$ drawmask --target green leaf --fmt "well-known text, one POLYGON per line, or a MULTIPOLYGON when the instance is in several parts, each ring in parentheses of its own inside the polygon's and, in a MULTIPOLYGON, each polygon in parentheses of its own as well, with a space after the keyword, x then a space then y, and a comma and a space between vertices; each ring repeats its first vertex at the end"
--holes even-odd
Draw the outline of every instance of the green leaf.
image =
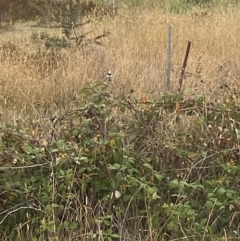
POLYGON ((55 224, 54 226, 54 221, 48 221, 50 222, 46 223, 46 227, 48 231, 53 232, 54 232, 54 228, 55 224))
POLYGON ((73 223, 70 223, 69 228, 71 230, 73 230, 77 228, 78 226, 79 225, 75 222, 71 222, 73 223))
POLYGON ((122 156, 120 152, 114 152, 113 154, 114 160, 116 163, 119 162, 121 162, 122 158, 122 156))
POLYGON ((152 170, 153 169, 152 165, 148 163, 144 163, 143 166, 147 167, 147 168, 152 170))
POLYGON ((68 221, 64 221, 63 224, 64 228, 68 229, 69 223, 68 221))
POLYGON ((126 166, 122 166, 120 169, 120 171, 123 171, 127 169, 127 167, 126 166))
POLYGON ((59 150, 55 148, 56 149, 50 149, 50 153, 54 153, 59 152, 59 150))
POLYGON ((204 186, 200 184, 190 184, 188 185, 194 189, 204 189, 204 186))
POLYGON ((33 176, 31 176, 30 179, 31 182, 36 182, 38 180, 33 176))
POLYGON ((65 141, 63 140, 59 140, 56 142, 56 146, 60 149, 64 146, 65 141))
POLYGON ((75 163, 78 165, 82 164, 77 160, 75 160, 75 163))
POLYGON ((174 229, 175 223, 174 225, 174 221, 170 221, 167 225, 167 229, 170 231, 174 229))
POLYGON ((83 161, 87 162, 88 161, 88 157, 82 156, 78 159, 81 161, 83 161))
POLYGON ((179 183, 177 179, 172 180, 169 184, 169 187, 172 189, 179 187, 179 183))
POLYGON ((120 169, 120 164, 118 163, 114 163, 113 165, 116 169, 120 169))
POLYGON ((12 186, 9 182, 5 182, 5 188, 8 190, 10 190, 12 186))
POLYGON ((114 166, 110 164, 107 166, 107 168, 109 171, 118 169, 114 166))
POLYGON ((169 204, 165 203, 162 205, 163 210, 164 209, 169 208, 169 204))
POLYGON ((207 196, 208 198, 212 198, 214 195, 214 193, 208 193, 207 196))
POLYGON ((23 146, 22 148, 27 155, 34 153, 33 152, 33 148, 30 146, 23 146))
POLYGON ((129 201, 132 197, 132 195, 124 195, 123 200, 125 201, 129 201))
POLYGON ((128 162, 134 164, 135 163, 135 159, 132 157, 128 157, 127 160, 128 162))
POLYGON ((225 194, 226 190, 224 187, 220 187, 217 192, 220 196, 221 195, 225 194))
POLYGON ((117 172, 115 177, 117 182, 119 183, 122 179, 122 175, 121 172, 117 172))
POLYGON ((64 205, 60 205, 58 206, 59 210, 63 210, 62 211, 66 208, 65 207, 64 205))
POLYGON ((120 235, 115 233, 116 234, 111 234, 111 237, 116 238, 120 238, 120 235))
POLYGON ((61 169, 59 171, 62 176, 65 176, 65 172, 61 169))
POLYGON ((79 174, 85 172, 86 168, 87 167, 85 167, 81 168, 78 172, 79 174))
POLYGON ((154 226, 159 226, 161 223, 161 218, 159 216, 155 216, 157 217, 154 217, 152 222, 154 226))
POLYGON ((211 209, 213 206, 213 202, 211 201, 207 201, 206 203, 206 207, 209 209, 211 209))
POLYGON ((157 192, 157 188, 155 187, 149 187, 148 185, 147 189, 147 193, 150 197, 151 196, 157 192))
POLYGON ((202 226, 206 225, 207 221, 207 220, 208 219, 204 218, 202 220, 201 218, 200 225, 201 226, 202 226))
POLYGON ((180 181, 179 184, 180 187, 189 186, 189 184, 185 181, 180 181))
POLYGON ((154 174, 156 178, 160 181, 165 177, 161 174, 156 173, 154 174))
POLYGON ((218 201, 214 204, 217 206, 222 206, 224 204, 222 202, 218 201))
POLYGON ((110 226, 111 224, 109 220, 104 220, 104 224, 107 226, 110 226))
POLYGON ((120 106, 120 111, 123 112, 125 112, 126 107, 123 105, 120 106))
POLYGON ((37 148, 37 147, 33 149, 33 154, 37 155, 41 152, 40 148, 37 148))

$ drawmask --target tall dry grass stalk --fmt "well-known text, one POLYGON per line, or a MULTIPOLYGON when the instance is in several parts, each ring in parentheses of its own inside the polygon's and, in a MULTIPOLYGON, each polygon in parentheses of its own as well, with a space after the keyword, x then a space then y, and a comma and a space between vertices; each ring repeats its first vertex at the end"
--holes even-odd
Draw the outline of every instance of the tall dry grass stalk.
POLYGON ((183 15, 164 13, 158 9, 148 9, 130 10, 122 7, 115 18, 105 17, 100 21, 94 21, 78 30, 84 32, 90 31, 93 37, 105 30, 111 32, 110 36, 102 40, 103 46, 91 44, 82 48, 71 50, 65 50, 55 53, 42 54, 40 50, 44 49, 43 42, 38 40, 34 42, 30 35, 37 32, 48 31, 54 35, 62 33, 56 31, 32 28, 25 24, 17 24, 14 30, 2 32, 0 36, 1 49, 0 58, 0 86, 1 90, 0 101, 2 112, 5 117, 12 114, 24 116, 28 113, 48 113, 55 109, 65 109, 78 104, 81 99, 79 92, 86 82, 103 79, 110 68, 113 73, 113 83, 117 92, 127 94, 133 88, 137 98, 148 91, 157 94, 165 91, 166 71, 166 54, 167 28, 170 24, 173 29, 172 84, 177 90, 181 67, 188 41, 193 42, 186 71, 187 75, 183 85, 184 89, 188 89, 190 93, 203 93, 210 98, 220 98, 224 94, 220 87, 227 83, 231 86, 238 86, 240 64, 238 48, 240 14, 237 8, 233 8, 226 11, 205 12, 200 10, 183 15))

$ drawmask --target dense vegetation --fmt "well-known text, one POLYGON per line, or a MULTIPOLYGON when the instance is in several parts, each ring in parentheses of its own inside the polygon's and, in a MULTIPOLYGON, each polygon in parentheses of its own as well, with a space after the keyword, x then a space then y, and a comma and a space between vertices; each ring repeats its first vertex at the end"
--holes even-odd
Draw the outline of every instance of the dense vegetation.
MULTIPOLYGON (((27 15, 21 11, 31 11, 26 6, 31 7, 32 16, 28 15, 31 20, 47 9, 51 9, 53 18, 42 19, 38 26, 44 23, 49 28, 57 22, 62 34, 44 31, 34 32, 29 36, 30 41, 25 47, 22 40, 5 40, 1 42, 1 83, 2 93, 0 97, 1 108, 0 145, 0 240, 7 240, 197 240, 237 240, 239 235, 240 208, 239 181, 239 153, 240 109, 237 60, 238 55, 227 55, 229 51, 220 49, 224 61, 216 67, 215 60, 220 61, 219 53, 215 56, 213 45, 199 58, 189 62, 197 73, 186 73, 182 90, 178 90, 178 79, 174 82, 171 91, 167 92, 157 89, 160 73, 153 69, 158 60, 155 55, 155 42, 150 42, 160 31, 152 32, 153 36, 142 35, 143 45, 134 38, 132 41, 140 54, 134 69, 127 75, 126 66, 131 65, 131 61, 127 58, 121 63, 119 58, 114 66, 120 77, 121 72, 117 65, 123 65, 123 79, 118 79, 114 72, 110 79, 105 76, 96 78, 95 74, 104 64, 105 58, 110 57, 106 64, 111 65, 113 61, 109 48, 128 54, 115 47, 121 37, 117 31, 115 42, 107 45, 105 56, 101 47, 114 32, 106 30, 101 34, 87 36, 89 16, 84 15, 91 13, 90 19, 97 22, 97 30, 106 22, 113 21, 113 30, 123 21, 121 17, 117 25, 107 5, 101 5, 91 2, 92 6, 83 11, 83 1, 33 1, 23 1, 16 6, 17 0, 11 1, 0 7, 6 14, 3 23, 10 28, 8 20, 17 21, 27 15), (56 10, 60 5, 67 11, 61 16, 56 10), (195 80, 192 86, 187 86, 192 76, 196 76, 198 87, 195 80), (38 52, 30 52, 29 45, 38 47, 38 52), (154 86, 151 93, 143 90, 149 85, 154 86), (136 74, 143 86, 135 79, 130 83, 130 75, 134 78, 136 74), (147 70, 147 85, 143 84, 145 80, 143 68, 147 70), (150 55, 153 60, 151 65, 145 62, 150 55), (156 83, 150 79, 157 75, 156 83), (84 65, 84 61, 89 61, 90 65, 84 65), (90 79, 91 74, 96 79, 90 79), (213 68, 210 62, 214 62, 213 68)), ((126 41, 131 55, 135 54, 134 48, 130 49, 127 37, 131 34, 129 29, 138 28, 139 15, 135 12, 137 21, 126 13, 125 17, 130 19, 126 28, 126 41)), ((199 16, 194 12, 194 27, 203 10, 204 18, 199 21, 205 25, 205 10, 212 25, 212 13, 208 8, 211 1, 202 1, 201 4, 208 2, 207 9, 199 8, 199 16)), ((140 3, 141 14, 145 12, 147 17, 153 8, 140 3)), ((153 23, 150 18, 146 22, 147 29, 153 23)), ((192 6, 199 5, 201 1, 191 1, 192 6)), ((145 28, 143 18, 138 29, 145 28)), ((173 71, 182 70, 173 64, 173 71)), ((179 55, 172 60, 179 61, 179 55)), ((182 15, 184 28, 186 21, 182 15)), ((199 45, 204 49, 205 42, 199 45)), ((174 13, 173 18, 180 17, 174 13)), ((185 0, 182 4, 190 4, 185 0)))
POLYGON ((226 232, 234 236, 238 229, 239 217, 239 182, 238 178, 239 168, 238 162, 239 156, 239 108, 233 99, 226 104, 213 103, 206 105, 203 97, 195 97, 186 100, 183 95, 166 94, 155 100, 149 101, 144 98, 138 102, 131 97, 116 96, 110 83, 102 82, 91 86, 87 86, 82 90, 86 101, 84 105, 53 120, 48 135, 44 135, 42 128, 36 119, 25 131, 17 126, 6 125, 1 128, 1 218, 2 237, 7 237, 13 240, 20 236, 26 240, 66 239, 71 240, 88 239, 113 240, 125 239, 136 240, 150 240, 162 237, 173 239, 180 237, 191 237, 196 240, 218 237, 226 232), (191 127, 187 128, 187 121, 191 120, 191 127))

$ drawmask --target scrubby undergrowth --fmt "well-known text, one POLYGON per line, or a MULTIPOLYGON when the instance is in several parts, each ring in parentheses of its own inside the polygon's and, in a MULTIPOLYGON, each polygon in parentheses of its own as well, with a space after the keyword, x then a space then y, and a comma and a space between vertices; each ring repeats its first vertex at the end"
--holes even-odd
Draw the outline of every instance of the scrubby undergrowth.
POLYGON ((206 103, 204 96, 194 96, 186 98, 183 94, 164 94, 156 100, 144 95, 140 100, 134 99, 134 93, 124 96, 116 95, 113 84, 102 81, 85 87, 82 92, 85 97, 85 103, 78 108, 52 119, 48 130, 35 119, 27 129, 8 125, 1 127, 1 173, 0 218, 1 240, 173 240, 189 240, 208 240, 224 236, 237 237, 239 230, 239 164, 239 108, 235 101, 229 97, 227 103, 206 103))

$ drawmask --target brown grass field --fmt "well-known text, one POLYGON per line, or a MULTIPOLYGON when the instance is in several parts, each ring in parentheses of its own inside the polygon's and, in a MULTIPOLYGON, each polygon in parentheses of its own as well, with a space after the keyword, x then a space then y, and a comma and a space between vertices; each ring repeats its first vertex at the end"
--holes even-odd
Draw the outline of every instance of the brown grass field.
MULTIPOLYGON (((68 49, 62 49, 55 52, 45 49, 45 40, 39 39, 39 35, 62 36, 61 29, 38 27, 35 22, 17 23, 8 29, 0 29, 0 124, 10 123, 27 126, 31 123, 41 121, 41 124, 49 123, 49 118, 79 106, 84 102, 80 92, 86 83, 105 79, 108 70, 112 70, 113 74, 112 84, 116 93, 127 96, 134 90, 133 94, 139 101, 144 95, 148 98, 156 97, 166 91, 167 45, 167 26, 172 25, 172 51, 171 92, 175 93, 178 91, 181 69, 188 41, 192 43, 182 90, 184 91, 186 98, 198 95, 204 95, 207 102, 213 101, 226 102, 231 98, 238 102, 239 98, 234 91, 240 87, 240 57, 239 53, 240 13, 238 7, 218 8, 209 10, 197 8, 184 14, 169 13, 161 8, 153 8, 145 6, 131 9, 122 4, 115 17, 105 16, 100 20, 93 18, 91 23, 85 25, 77 30, 78 34, 90 32, 86 37, 90 38, 100 35, 104 32, 110 32, 110 35, 100 40, 102 46, 92 43, 78 48, 68 49)), ((201 239, 204 240, 232 240, 226 236, 221 239, 201 239)), ((185 240, 178 237, 173 240, 185 240)))
POLYGON ((79 92, 86 82, 103 79, 110 68, 113 72, 113 86, 121 93, 128 93, 129 89, 134 89, 137 98, 146 93, 158 94, 165 91, 166 71, 166 63, 167 27, 171 24, 173 33, 172 66, 171 79, 174 92, 178 87, 178 81, 188 40, 192 42, 183 88, 188 94, 195 93, 204 93, 208 99, 220 99, 223 94, 220 87, 227 83, 231 86, 238 87, 239 67, 238 39, 240 14, 237 8, 219 9, 214 11, 198 10, 182 15, 165 13, 160 9, 152 9, 140 8, 136 10, 129 10, 123 7, 119 11, 118 15, 113 18, 105 17, 100 21, 95 21, 82 27, 80 31, 85 32, 92 31, 88 37, 95 36, 105 31, 112 33, 108 37, 101 40, 102 46, 91 44, 82 48, 71 50, 62 50, 53 57, 39 57, 39 52, 44 51, 44 42, 40 40, 34 41, 32 36, 45 32, 53 36, 61 36, 60 30, 31 27, 32 23, 18 23, 9 30, 1 30, 0 39, 1 53, 0 72, 1 94, 0 99, 2 120, 16 118, 23 119, 30 115, 44 113, 75 106, 80 99, 79 92))

